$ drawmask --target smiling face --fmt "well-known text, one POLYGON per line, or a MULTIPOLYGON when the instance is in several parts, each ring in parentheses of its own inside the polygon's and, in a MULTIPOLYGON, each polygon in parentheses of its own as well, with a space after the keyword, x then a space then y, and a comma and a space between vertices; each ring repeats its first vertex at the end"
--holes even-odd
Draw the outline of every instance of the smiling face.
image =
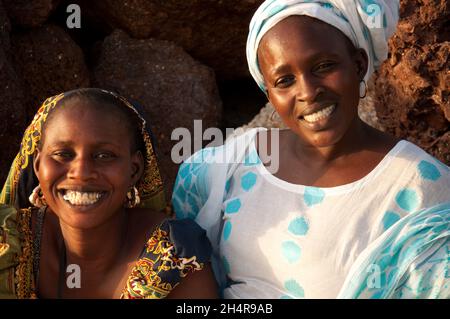
POLYGON ((143 161, 141 152, 132 150, 132 135, 127 126, 123 124, 123 118, 116 112, 104 112, 104 107, 97 107, 88 101, 75 98, 65 104, 62 109, 56 111, 45 129, 45 137, 34 162, 34 168, 46 201, 53 212, 65 223, 75 228, 93 228, 102 224, 115 214, 122 211, 128 189, 137 182, 143 171, 143 161))
POLYGON ((260 43, 258 51, 258 60, 265 82, 269 99, 286 125, 301 138, 303 143, 317 147, 323 147, 336 144, 359 119, 357 115, 357 108, 359 101, 359 83, 363 78, 367 68, 367 56, 363 50, 355 50, 350 41, 344 34, 332 26, 313 18, 305 16, 291 16, 281 21, 265 34, 260 43))

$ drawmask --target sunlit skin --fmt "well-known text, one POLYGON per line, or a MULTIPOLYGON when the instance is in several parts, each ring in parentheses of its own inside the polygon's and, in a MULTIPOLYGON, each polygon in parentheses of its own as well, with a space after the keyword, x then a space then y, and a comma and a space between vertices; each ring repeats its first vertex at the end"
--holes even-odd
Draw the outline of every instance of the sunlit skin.
MULTIPOLYGON (((165 217, 162 213, 137 208, 129 209, 123 208, 127 192, 131 185, 135 185, 143 173, 144 165, 143 157, 140 151, 132 150, 131 134, 117 114, 101 112, 87 102, 76 99, 68 102, 67 107, 55 114, 45 131, 43 144, 34 161, 34 168, 50 211, 46 215, 43 232, 38 295, 42 298, 57 298, 60 258, 63 244, 66 248, 67 264, 78 264, 82 272, 80 289, 70 289, 63 285, 62 298, 119 298, 126 281, 146 242, 156 227, 165 217), (73 206, 62 198, 61 189, 104 192, 104 196, 98 203, 91 206, 73 206)), ((215 283, 208 265, 204 270, 195 273, 180 284, 170 296, 174 298, 215 297, 215 283)))
POLYGON ((280 178, 293 183, 313 186, 328 187, 346 184, 361 178, 371 171, 394 145, 397 141, 391 137, 366 125, 358 116, 359 86, 367 70, 368 59, 364 50, 360 49, 356 50, 343 33, 331 26, 319 20, 305 16, 291 16, 280 22, 265 34, 260 43, 258 54, 259 65, 263 74, 269 100, 283 121, 291 129, 280 132, 280 169, 275 175, 280 178), (314 123, 308 123, 304 116, 334 104, 336 106, 332 114, 326 118, 314 123))

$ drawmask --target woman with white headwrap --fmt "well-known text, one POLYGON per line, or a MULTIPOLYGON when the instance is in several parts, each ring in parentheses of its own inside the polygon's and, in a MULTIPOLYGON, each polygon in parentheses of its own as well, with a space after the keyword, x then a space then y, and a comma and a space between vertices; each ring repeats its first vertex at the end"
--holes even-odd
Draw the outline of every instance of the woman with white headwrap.
POLYGON ((257 128, 229 140, 221 147, 207 148, 194 154, 180 168, 173 194, 173 205, 178 217, 191 217, 206 229, 214 250, 214 270, 225 298, 450 298, 448 260, 450 249, 450 169, 412 143, 389 136, 368 126, 357 115, 358 100, 365 97, 367 80, 387 56, 387 40, 394 32, 398 19, 399 4, 397 0, 330 0, 326 1, 286 0, 267 0, 257 10, 251 22, 247 45, 247 56, 250 72, 289 129, 280 130, 257 128))

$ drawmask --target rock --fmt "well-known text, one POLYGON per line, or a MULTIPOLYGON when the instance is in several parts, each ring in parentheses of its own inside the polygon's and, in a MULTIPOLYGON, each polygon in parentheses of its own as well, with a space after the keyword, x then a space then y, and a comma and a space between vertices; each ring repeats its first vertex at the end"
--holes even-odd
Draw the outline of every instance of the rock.
POLYGON ((32 0, 34 1, 26 0, 3 0, 4 5, 13 24, 24 28, 28 28, 37 27, 43 25, 46 20, 59 4, 60 0, 32 0))
POLYGON ((10 41, 9 34, 11 30, 11 26, 5 10, 0 1, 0 48, 4 48, 3 49, 8 55, 10 51, 10 41))
POLYGON ((85 64, 83 54, 81 50, 65 32, 64 30, 57 26, 51 25, 44 25, 44 26, 25 33, 15 34, 11 37, 12 47, 14 54, 15 67, 19 75, 24 81, 24 85, 29 96, 30 100, 27 109, 29 120, 30 120, 41 103, 48 97, 59 93, 77 88, 90 86, 90 79, 89 72, 85 64))
POLYGON ((442 0, 417 2, 413 0, 402 0, 400 9, 401 19, 396 34, 389 40, 390 58, 382 66, 375 81, 375 108, 381 123, 387 131, 401 138, 405 138, 417 144, 446 163, 450 165, 450 147, 441 141, 447 141, 450 130, 450 113, 449 90, 450 77, 449 68, 450 43, 448 39, 448 16, 450 12, 450 2, 442 0))
POLYGON ((9 33, 11 29, 10 22, 0 1, 0 95, 0 117, 1 121, 0 130, 0 141, 4 141, 0 155, 0 182, 2 186, 7 176, 9 169, 16 154, 19 148, 21 138, 26 125, 25 118, 26 120, 25 108, 23 98, 23 91, 21 86, 21 82, 14 69, 10 59, 10 38, 9 33))
POLYGON ((1 121, 0 130, 0 140, 2 144, 0 155, 0 178, 1 188, 6 179, 8 172, 13 160, 19 149, 21 138, 27 124, 26 119, 25 108, 23 98, 23 92, 20 81, 10 62, 7 58, 5 53, 1 47, 0 50, 0 117, 1 121))
POLYGON ((171 42, 152 39, 143 40, 133 39, 124 32, 117 30, 104 40, 98 64, 95 68, 95 84, 100 87, 115 90, 142 105, 155 136, 160 168, 166 185, 166 196, 170 197, 178 166, 171 159, 171 149, 177 142, 171 140, 172 131, 176 128, 187 128, 193 133, 194 119, 202 119, 203 130, 209 127, 218 127, 222 110, 221 102, 216 85, 214 73, 211 69, 194 60, 181 48, 171 42))
POLYGON ((220 78, 240 77, 249 75, 245 56, 245 46, 249 23, 254 12, 263 1, 259 0, 187 0, 183 1, 175 0, 126 0, 120 1, 106 0, 89 3, 90 9, 95 11, 97 17, 113 28, 123 29, 133 37, 138 38, 155 38, 172 41, 181 46, 191 55, 214 69, 220 78))

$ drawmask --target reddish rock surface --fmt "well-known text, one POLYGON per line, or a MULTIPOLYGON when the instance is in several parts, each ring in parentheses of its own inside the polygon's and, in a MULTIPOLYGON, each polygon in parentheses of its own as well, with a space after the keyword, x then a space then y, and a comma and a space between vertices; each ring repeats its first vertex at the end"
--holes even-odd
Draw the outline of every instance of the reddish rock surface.
POLYGON ((401 20, 396 33, 389 42, 390 52, 390 58, 385 62, 380 70, 375 82, 377 113, 381 123, 388 131, 402 138, 406 138, 420 146, 448 164, 450 164, 450 104, 449 99, 450 67, 449 63, 450 43, 450 31, 448 23, 448 19, 450 12, 450 2, 443 0, 425 1, 401 0, 401 20))
POLYGON ((122 31, 115 31, 112 35, 106 38, 102 46, 98 65, 95 69, 95 82, 96 86, 117 90, 123 95, 140 103, 146 112, 148 122, 155 135, 160 167, 167 186, 167 196, 171 195, 171 189, 177 173, 177 165, 171 160, 171 149, 177 142, 170 139, 173 129, 180 127, 188 128, 192 133, 194 119, 203 119, 203 128, 210 127, 218 127, 222 110, 221 101, 218 94, 213 70, 194 60, 181 48, 170 42, 151 39, 143 40, 133 39, 122 31))
POLYGON ((27 110, 28 118, 30 120, 39 106, 47 97, 66 91, 81 87, 90 87, 90 78, 88 69, 84 61, 84 57, 81 50, 62 28, 52 25, 47 25, 24 33, 20 33, 12 35, 11 40, 14 57, 15 67, 18 74, 23 80, 26 91, 29 98, 27 110))
POLYGON ((41 26, 47 19, 50 15, 56 8, 60 1, 61 0, 3 0, 4 5, 13 24, 18 26, 27 28, 41 26))
POLYGON ((172 41, 184 48, 188 53, 205 64, 215 69, 218 76, 222 78, 230 78, 249 75, 245 58, 245 45, 249 22, 255 10, 263 0, 193 0, 189 1, 171 0, 160 1, 156 0, 103 0, 90 4, 91 8, 102 21, 114 28, 119 28, 128 32, 134 38, 155 38, 172 41))

